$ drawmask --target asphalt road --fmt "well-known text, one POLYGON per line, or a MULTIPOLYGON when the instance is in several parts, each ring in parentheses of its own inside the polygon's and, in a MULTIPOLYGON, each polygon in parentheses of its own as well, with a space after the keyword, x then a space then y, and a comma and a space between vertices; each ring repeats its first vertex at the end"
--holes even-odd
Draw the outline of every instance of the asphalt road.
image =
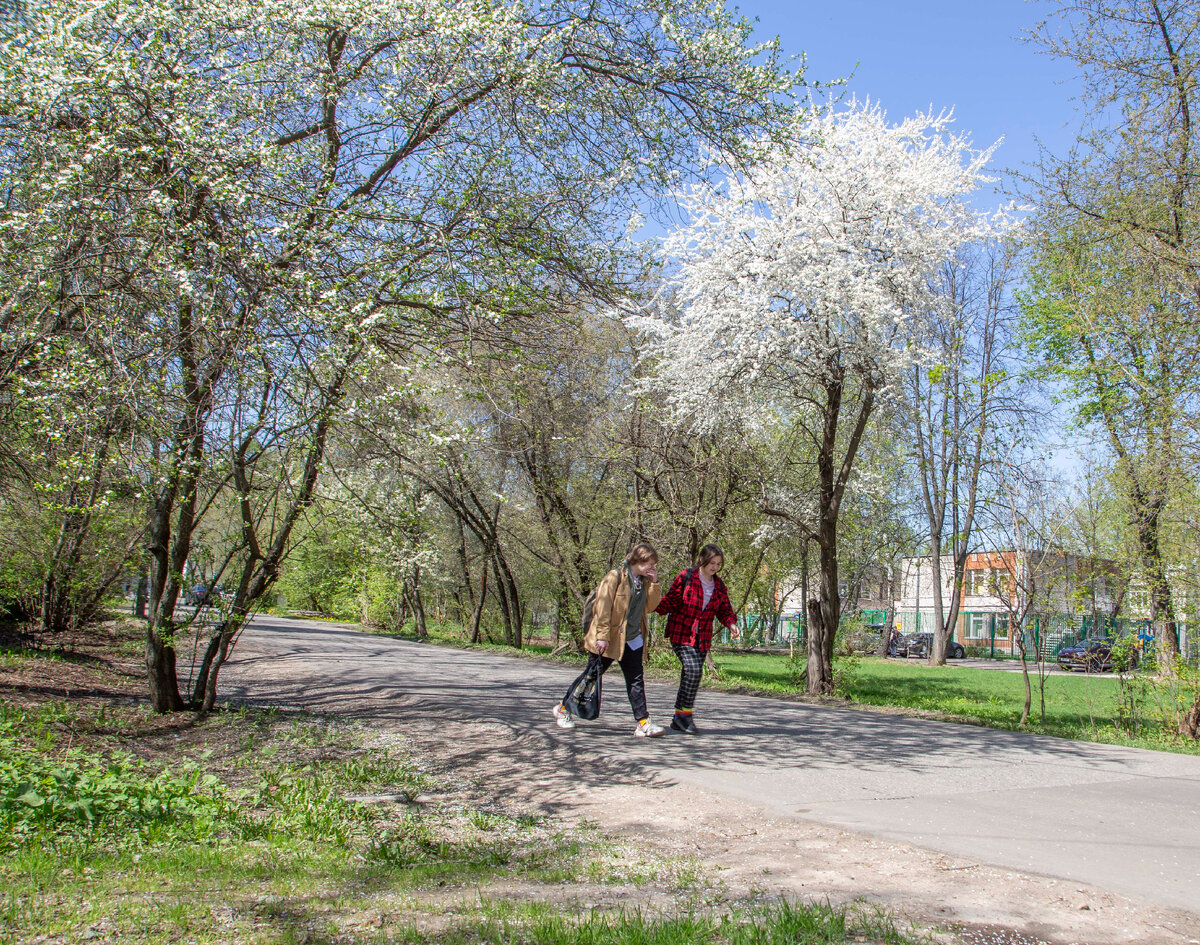
MULTIPOLYGON (((499 721, 523 731, 536 729, 568 744, 652 768, 665 777, 761 805, 777 815, 808 819, 944 852, 990 865, 1084 882, 1122 894, 1200 913, 1200 757, 1107 746, 966 726, 701 690, 696 715, 700 738, 670 733, 661 739, 637 739, 618 667, 607 676, 602 718, 567 732, 555 728, 549 711, 578 670, 552 664, 366 635, 341 625, 261 617, 248 630, 223 678, 223 695, 263 702, 300 703, 351 688, 376 694, 401 693, 434 711, 499 721), (257 672, 262 661, 272 662, 272 672, 257 672)), ((652 681, 647 686, 651 714, 662 723, 670 719, 675 686, 652 681)))

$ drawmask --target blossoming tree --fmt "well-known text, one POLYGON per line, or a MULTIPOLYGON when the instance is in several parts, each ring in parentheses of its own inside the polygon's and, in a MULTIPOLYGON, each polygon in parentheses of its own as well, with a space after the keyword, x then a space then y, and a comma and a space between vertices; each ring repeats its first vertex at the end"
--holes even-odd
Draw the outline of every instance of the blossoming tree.
MULTIPOLYGON (((329 438, 363 373, 380 364, 400 364, 469 339, 510 338, 509 323, 562 310, 561 299, 618 295, 630 277, 629 248, 620 241, 634 198, 687 170, 698 142, 732 149, 746 132, 771 126, 792 83, 771 49, 747 46, 750 25, 701 0, 524 3, 429 0, 219 0, 197 5, 164 0, 44 0, 0 32, 0 390, 20 390, 30 429, 51 427, 83 402, 139 454, 130 461, 144 504, 151 579, 146 659, 153 705, 163 712, 183 707, 175 672, 176 607, 183 595, 197 522, 214 507, 231 506, 241 521, 240 542, 228 565, 235 598, 206 651, 201 704, 212 707, 219 668, 251 609, 275 581, 293 526, 313 497, 329 438), (51 377, 59 396, 37 399, 51 377)), ((63 463, 63 492, 97 463, 63 463)), ((73 448, 81 456, 105 454, 95 437, 77 435, 73 448)))
POLYGON ((807 685, 811 693, 832 692, 832 644, 840 616, 838 585, 838 517, 871 416, 894 396, 904 367, 920 356, 913 327, 917 314, 938 303, 930 290, 929 274, 964 244, 992 233, 997 226, 970 205, 969 196, 982 181, 990 151, 974 151, 964 137, 951 131, 949 115, 917 115, 892 126, 877 106, 856 103, 846 109, 818 108, 797 126, 794 148, 767 147, 763 161, 747 174, 726 174, 685 196, 692 222, 669 235, 664 248, 673 265, 670 306, 679 316, 637 319, 655 338, 656 383, 682 419, 698 432, 732 419, 775 440, 774 470, 760 479, 762 510, 819 548, 820 592, 815 612, 810 608, 807 685))

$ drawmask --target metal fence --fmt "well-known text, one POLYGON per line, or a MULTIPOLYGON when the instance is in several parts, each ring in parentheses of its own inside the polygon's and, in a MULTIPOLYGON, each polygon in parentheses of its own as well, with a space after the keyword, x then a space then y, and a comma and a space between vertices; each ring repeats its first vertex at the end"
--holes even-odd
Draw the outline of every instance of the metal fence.
MULTIPOLYGON (((1061 649, 1093 636, 1112 638, 1135 635, 1142 650, 1153 645, 1154 631, 1150 621, 1127 618, 1095 618, 1089 615, 1057 614, 1030 616, 1022 633, 1026 653, 1032 658, 1053 659, 1061 649)), ((1016 658, 1019 654, 1018 641, 1007 614, 991 612, 962 611, 955 636, 972 655, 1000 658, 1016 658)), ((932 630, 937 624, 935 615, 931 611, 897 613, 902 633, 932 630)), ((1180 624, 1180 650, 1186 656, 1193 656, 1200 643, 1184 624, 1180 624)))
MULTIPOLYGON (((1093 635, 1114 638, 1135 633, 1142 650, 1153 645, 1154 632, 1150 621, 1127 618, 1101 618, 1095 621, 1091 616, 1061 614, 1031 617, 1023 634, 1028 658, 1053 659, 1061 649, 1093 635)), ((969 655, 1000 659, 1010 659, 1019 657, 1017 642, 1010 629, 1008 615, 992 612, 962 611, 954 638, 966 648, 969 655)), ((801 645, 806 640, 805 621, 800 613, 773 615, 749 613, 738 618, 739 645, 758 647, 801 645)), ((894 615, 901 633, 932 632, 938 624, 934 611, 901 611, 894 615)), ((1200 633, 1191 632, 1185 624, 1179 623, 1180 654, 1193 660, 1200 658, 1200 633)), ((866 610, 854 615, 845 615, 843 621, 859 620, 868 630, 883 631, 886 619, 885 610, 866 610)), ((713 642, 724 645, 734 643, 727 629, 717 626, 713 642)))

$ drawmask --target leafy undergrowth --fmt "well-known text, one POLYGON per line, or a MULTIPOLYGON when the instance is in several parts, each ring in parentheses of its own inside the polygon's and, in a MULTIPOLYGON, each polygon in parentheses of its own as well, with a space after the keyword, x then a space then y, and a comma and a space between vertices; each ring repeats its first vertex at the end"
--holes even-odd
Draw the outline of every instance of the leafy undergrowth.
MULTIPOLYGON (((228 712, 167 726, 143 707, 100 701, 13 701, 0 690, 0 943, 120 942, 125 943, 495 943, 769 943, 914 942, 884 916, 856 907, 732 901, 711 869, 693 860, 664 860, 586 824, 568 829, 509 807, 481 786, 411 754, 403 737, 351 723, 269 709, 228 712)), ((46 655, 9 655, 7 671, 18 672, 28 657, 44 672, 46 655)))

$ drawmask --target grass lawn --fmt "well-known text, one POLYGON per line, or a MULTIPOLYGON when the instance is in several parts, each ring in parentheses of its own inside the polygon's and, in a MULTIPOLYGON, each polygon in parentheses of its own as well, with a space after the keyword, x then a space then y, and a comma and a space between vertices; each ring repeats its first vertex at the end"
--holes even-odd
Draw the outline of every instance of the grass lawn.
MULTIPOLYGON (((1200 754, 1200 745, 1171 736, 1169 712, 1173 700, 1187 698, 1186 685, 1172 689, 1143 674, 1121 680, 1112 673, 1045 676, 1045 722, 1041 721, 1039 679, 1031 667, 1032 706, 1029 723, 1021 729, 1018 724, 1025 698, 1022 673, 982 669, 951 664, 935 668, 919 662, 865 657, 842 664, 845 675, 844 695, 854 703, 909 709, 1001 729, 1022 730, 1091 741, 1200 754)), ((730 652, 717 655, 722 684, 764 691, 792 693, 787 656, 730 652)))

